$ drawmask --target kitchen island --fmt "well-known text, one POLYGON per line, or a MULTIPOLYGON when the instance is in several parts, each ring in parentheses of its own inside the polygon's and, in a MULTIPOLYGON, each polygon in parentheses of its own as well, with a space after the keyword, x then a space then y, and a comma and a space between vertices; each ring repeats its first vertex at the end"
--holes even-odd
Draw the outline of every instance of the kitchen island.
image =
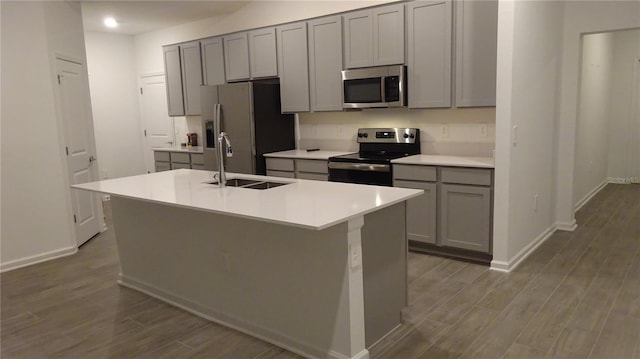
POLYGON ((182 169, 177 170, 95 182, 72 187, 111 195, 114 226, 121 266, 119 283, 146 293, 208 319, 239 330, 307 357, 329 358, 368 358, 368 348, 400 324, 401 310, 407 305, 406 258, 407 249, 405 201, 421 194, 420 190, 230 174, 229 178, 241 176, 245 179, 288 183, 264 190, 248 188, 228 187, 221 189, 211 183, 213 172, 182 169))

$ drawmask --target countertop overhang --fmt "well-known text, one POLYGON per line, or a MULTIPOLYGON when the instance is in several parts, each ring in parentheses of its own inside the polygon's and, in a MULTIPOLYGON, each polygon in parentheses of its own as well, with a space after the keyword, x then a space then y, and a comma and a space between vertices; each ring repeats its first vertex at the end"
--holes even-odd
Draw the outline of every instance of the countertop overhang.
POLYGON ((407 200, 422 194, 422 190, 331 182, 228 173, 228 179, 239 177, 265 181, 286 182, 291 184, 263 190, 233 187, 219 188, 215 185, 206 183, 212 181, 213 172, 200 170, 180 169, 175 170, 73 185, 72 188, 173 206, 287 225, 316 230, 320 230, 407 200))

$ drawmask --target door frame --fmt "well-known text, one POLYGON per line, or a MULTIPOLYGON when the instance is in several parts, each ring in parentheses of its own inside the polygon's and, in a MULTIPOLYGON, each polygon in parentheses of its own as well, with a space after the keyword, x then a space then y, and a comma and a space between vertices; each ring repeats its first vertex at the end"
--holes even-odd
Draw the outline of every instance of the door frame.
MULTIPOLYGON (((57 82, 58 71, 57 60, 72 62, 81 65, 83 71, 87 71, 87 91, 88 89, 88 71, 86 62, 79 58, 55 51, 53 54, 50 64, 52 77, 53 91, 55 106, 59 148, 58 148, 61 164, 65 174, 63 179, 65 186, 65 204, 70 231, 73 235, 71 245, 77 249, 79 247, 74 220, 71 189, 71 183, 68 175, 69 171, 69 166, 66 151, 66 139, 65 126, 63 119, 61 104, 61 95, 59 86, 57 82)), ((100 195, 95 195, 97 207, 96 215, 98 216, 98 227, 95 233, 100 233, 107 230, 102 203, 102 199, 100 195)), ((98 159, 96 148, 95 132, 92 116, 88 124, 89 140, 92 151, 98 159)), ((98 167, 96 162, 91 168, 91 173, 94 179, 98 180, 98 167)), ((89 107, 91 110, 90 103, 90 92, 89 95, 89 107)))
MULTIPOLYGON (((138 106, 140 126, 140 136, 143 146, 143 155, 145 167, 145 170, 147 173, 151 173, 155 172, 155 166, 152 164, 156 161, 153 156, 153 150, 149 151, 148 150, 147 136, 145 135, 146 125, 145 120, 143 114, 143 106, 141 98, 142 94, 138 91, 138 106), (150 168, 147 166, 151 164, 150 168)), ((143 83, 143 79, 151 77, 165 76, 165 72, 152 72, 150 73, 143 73, 138 75, 138 85, 139 89, 142 89, 143 83)), ((171 134, 174 144, 176 143, 175 136, 175 123, 173 117, 169 116, 172 122, 172 129, 171 134)), ((165 90, 166 88, 166 77, 165 79, 165 90)))

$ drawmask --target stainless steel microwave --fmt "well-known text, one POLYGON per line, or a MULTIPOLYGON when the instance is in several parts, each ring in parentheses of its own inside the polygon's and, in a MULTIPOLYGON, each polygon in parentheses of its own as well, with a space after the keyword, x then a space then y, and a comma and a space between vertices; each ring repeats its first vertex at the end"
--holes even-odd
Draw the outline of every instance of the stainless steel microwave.
POLYGON ((397 107, 406 106, 406 67, 402 65, 394 65, 346 70, 342 70, 343 94, 343 108, 350 109, 397 107))

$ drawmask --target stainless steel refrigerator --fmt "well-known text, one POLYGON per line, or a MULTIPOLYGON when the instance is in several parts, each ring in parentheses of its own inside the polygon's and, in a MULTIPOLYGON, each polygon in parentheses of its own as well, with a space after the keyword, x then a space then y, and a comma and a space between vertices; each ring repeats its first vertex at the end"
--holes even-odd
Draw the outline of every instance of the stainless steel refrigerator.
POLYGON ((223 130, 228 134, 233 150, 233 157, 224 157, 225 169, 230 172, 266 175, 266 166, 263 154, 271 152, 294 149, 295 145, 294 114, 281 114, 279 82, 271 80, 267 82, 251 82, 233 83, 214 86, 201 86, 202 103, 203 139, 205 169, 217 170, 216 150, 218 133, 223 130), (220 104, 220 129, 215 128, 216 118, 215 104, 220 104))

